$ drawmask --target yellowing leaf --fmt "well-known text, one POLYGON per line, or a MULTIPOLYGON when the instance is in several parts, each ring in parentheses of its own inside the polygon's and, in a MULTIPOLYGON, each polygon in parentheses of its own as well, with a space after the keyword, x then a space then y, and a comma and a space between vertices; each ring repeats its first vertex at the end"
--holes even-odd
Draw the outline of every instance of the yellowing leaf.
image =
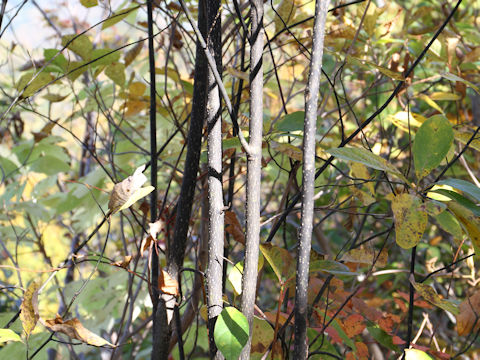
POLYGON ((420 199, 410 194, 405 193, 395 196, 392 200, 392 209, 394 217, 396 237, 396 241, 399 246, 405 249, 409 249, 415 246, 419 243, 424 232, 428 221, 428 216, 426 211, 425 211, 420 199))
POLYGON ((406 182, 409 182, 398 169, 383 158, 365 149, 361 148, 347 147, 337 148, 328 149, 327 152, 336 157, 343 160, 358 162, 375 169, 384 171, 395 175, 406 182))
POLYGON ((52 74, 41 72, 37 74, 30 73, 24 74, 19 80, 16 86, 17 90, 21 93, 21 97, 24 98, 28 97, 34 94, 41 88, 49 83, 56 78, 52 74))
MULTIPOLYGON (((361 181, 363 181, 371 179, 371 176, 367 168, 364 164, 356 162, 352 162, 350 165, 350 169, 353 176, 361 181)), ((366 182, 365 185, 370 192, 370 194, 374 195, 375 193, 374 187, 374 183, 372 182, 366 182)))
POLYGON ((454 136, 452 127, 449 121, 442 115, 434 115, 424 122, 417 132, 412 149, 414 157, 415 170, 416 176, 420 179, 426 176, 442 162, 448 153, 453 142, 454 136))
POLYGON ((454 201, 450 201, 448 204, 448 207, 463 226, 465 230, 470 238, 473 244, 475 251, 475 256, 477 259, 480 258, 480 221, 470 210, 466 208, 454 201))
POLYGON ((418 97, 419 98, 427 103, 429 106, 443 114, 445 114, 444 113, 441 107, 434 101, 428 96, 425 94, 419 94, 418 97))
POLYGON ((103 22, 102 26, 102 30, 112 26, 124 19, 133 12, 137 10, 140 6, 134 6, 129 8, 117 11, 111 16, 103 22))
POLYGON ((469 81, 456 75, 449 73, 444 73, 446 74, 441 74, 442 76, 443 77, 449 80, 453 81, 457 81, 463 83, 468 86, 475 90, 479 95, 480 93, 480 89, 475 85, 469 81))
POLYGON ((420 350, 416 349, 405 349, 405 360, 433 360, 433 358, 431 357, 426 353, 420 350))
POLYGON ((453 101, 460 100, 461 98, 461 96, 457 94, 453 93, 441 92, 435 92, 429 95, 430 99, 434 100, 447 101, 453 101))
POLYGON ((447 300, 441 299, 440 297, 431 286, 421 283, 416 283, 411 276, 410 280, 416 291, 427 301, 434 305, 455 315, 459 314, 459 310, 455 304, 447 300))
POLYGON ((93 48, 93 45, 88 37, 85 35, 70 34, 72 35, 67 35, 63 36, 61 42, 62 46, 67 47, 67 48, 83 58, 85 60, 89 60, 91 56, 93 48))
POLYGON ((38 296, 38 291, 40 287, 40 283, 33 281, 26 290, 24 294, 24 298, 20 307, 20 317, 22 324, 24 330, 27 337, 28 338, 35 327, 39 317, 37 306, 38 296))
POLYGON ((296 12, 297 7, 294 0, 282 0, 280 4, 276 10, 276 14, 274 15, 275 33, 277 33, 283 29, 287 26, 292 23, 296 12))
POLYGON ((387 116, 387 119, 391 121, 397 127, 406 132, 410 129, 420 127, 422 123, 426 121, 426 118, 421 115, 410 112, 400 111, 393 115, 387 116))
POLYGON ((72 319, 64 321, 61 317, 57 316, 57 318, 50 320, 45 320, 45 325, 50 329, 55 332, 61 332, 69 337, 90 345, 100 347, 100 346, 117 347, 99 336, 86 329, 76 317, 72 319))
POLYGON ((143 47, 143 42, 138 42, 138 43, 125 53, 125 57, 124 59, 125 65, 126 67, 131 64, 140 53, 143 47))
POLYGON ((0 329, 0 344, 10 341, 22 341, 19 335, 14 332, 13 330, 9 329, 0 329))
POLYGON ((249 76, 247 72, 240 71, 230 66, 227 66, 226 69, 227 73, 228 73, 234 77, 242 79, 246 81, 249 81, 249 76))
POLYGON ((135 97, 142 96, 145 92, 146 88, 147 88, 145 84, 141 82, 133 82, 129 85, 128 89, 129 91, 129 95, 135 97))
POLYGON ((359 248, 355 249, 350 250, 342 256, 341 260, 345 262, 349 262, 365 264, 369 265, 373 264, 374 259, 378 259, 375 264, 378 267, 384 267, 387 265, 388 253, 386 249, 383 249, 380 254, 373 249, 364 249, 359 248))
POLYGON ((295 160, 302 161, 303 157, 303 155, 302 150, 297 147, 287 143, 279 143, 275 141, 271 140, 270 145, 273 149, 282 153, 295 160))
POLYGON ((475 324, 475 332, 480 328, 480 322, 475 320, 480 316, 480 291, 476 291, 474 295, 466 299, 460 304, 459 308, 459 312, 456 317, 457 321, 457 331, 459 336, 470 335, 475 324))
POLYGON ((98 5, 98 0, 80 0, 80 2, 84 7, 88 8, 93 7, 98 5))
POLYGON ((371 194, 356 188, 357 187, 353 187, 352 190, 353 195, 360 201, 363 206, 368 206, 375 202, 376 201, 375 197, 371 195, 371 194))
POLYGON ((264 257, 265 257, 280 281, 288 279, 295 273, 295 263, 293 258, 291 254, 287 250, 274 245, 269 243, 267 244, 261 244, 260 249, 264 257))
POLYGON ((125 65, 121 63, 115 63, 115 62, 105 68, 105 75, 107 76, 114 81, 114 83, 122 87, 125 85, 126 78, 125 75, 125 65))

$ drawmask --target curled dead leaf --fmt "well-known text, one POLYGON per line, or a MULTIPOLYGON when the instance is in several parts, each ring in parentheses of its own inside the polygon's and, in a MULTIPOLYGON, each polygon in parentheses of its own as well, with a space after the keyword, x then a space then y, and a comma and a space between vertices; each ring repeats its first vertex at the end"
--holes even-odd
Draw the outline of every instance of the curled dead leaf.
POLYGON ((159 275, 158 282, 158 286, 159 290, 166 294, 177 296, 179 295, 179 286, 177 280, 173 279, 166 271, 162 270, 161 270, 159 275))
POLYGON ((132 257, 133 256, 129 255, 127 256, 126 256, 120 261, 113 262, 111 263, 112 265, 120 267, 125 269, 128 268, 130 261, 131 263, 132 257))
POLYGON ((99 336, 86 329, 76 317, 72 319, 64 321, 61 317, 57 315, 55 319, 45 321, 45 326, 51 330, 55 332, 59 332, 64 334, 73 339, 78 340, 89 345, 100 347, 106 346, 111 347, 117 347, 99 336))

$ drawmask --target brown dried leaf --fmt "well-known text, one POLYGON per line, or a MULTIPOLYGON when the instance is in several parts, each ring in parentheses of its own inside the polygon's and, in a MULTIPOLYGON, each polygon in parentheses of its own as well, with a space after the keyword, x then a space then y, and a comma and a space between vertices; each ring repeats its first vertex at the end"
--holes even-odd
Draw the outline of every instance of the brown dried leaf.
POLYGON ((45 321, 45 326, 55 332, 61 332, 69 337, 90 345, 100 347, 100 346, 117 347, 99 336, 86 329, 76 317, 72 319, 64 321, 61 317, 57 315, 55 319, 45 321))
POLYGON ((179 286, 177 280, 173 279, 166 271, 162 270, 161 271, 158 280, 158 287, 163 293, 171 295, 178 296, 179 294, 179 286))
POLYGON ((231 211, 226 211, 225 214, 225 231, 231 235, 232 235, 235 241, 245 245, 245 239, 243 229, 239 222, 235 212, 231 211))
POLYGON ((480 321, 477 321, 477 319, 480 315, 480 291, 477 291, 476 293, 462 302, 459 307, 459 313, 456 318, 457 320, 457 331, 459 336, 467 335, 471 333, 475 323, 475 332, 480 328, 480 321))
POLYGON ((20 307, 20 317, 22 325, 27 337, 28 338, 34 329, 39 318, 38 309, 38 291, 40 287, 40 283, 33 281, 26 290, 24 294, 24 298, 20 307))
POLYGON ((351 338, 362 333, 362 332, 366 327, 363 316, 359 314, 353 314, 349 316, 344 320, 343 321, 343 328, 348 337, 351 338))
POLYGON ((132 257, 131 255, 127 255, 120 261, 113 262, 111 263, 112 265, 120 267, 125 269, 128 268, 130 261, 131 263, 132 257))

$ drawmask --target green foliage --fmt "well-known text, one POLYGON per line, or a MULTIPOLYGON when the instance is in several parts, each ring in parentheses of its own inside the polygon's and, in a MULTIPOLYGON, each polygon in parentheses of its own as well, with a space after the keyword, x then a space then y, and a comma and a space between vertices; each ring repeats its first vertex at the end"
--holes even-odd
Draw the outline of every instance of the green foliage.
POLYGON ((214 336, 216 345, 224 356, 226 360, 237 359, 248 340, 248 334, 249 330, 248 323, 244 315, 239 311, 233 307, 227 307, 222 310, 221 315, 219 315, 215 324, 214 336))

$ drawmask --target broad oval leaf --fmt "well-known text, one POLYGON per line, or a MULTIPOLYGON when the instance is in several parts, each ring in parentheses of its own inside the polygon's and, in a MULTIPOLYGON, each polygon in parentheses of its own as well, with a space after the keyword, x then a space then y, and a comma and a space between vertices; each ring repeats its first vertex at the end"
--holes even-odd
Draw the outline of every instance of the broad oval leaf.
POLYGON ((304 129, 304 125, 305 111, 298 111, 286 115, 275 124, 275 128, 277 131, 288 132, 296 131, 300 131, 304 129))
POLYGON ((214 334, 215 344, 224 356, 226 360, 237 359, 248 340, 249 332, 249 328, 247 319, 240 311, 233 307, 225 307, 218 317, 215 325, 214 334))
POLYGON ((415 138, 412 150, 413 150, 415 168, 416 176, 420 179, 426 176, 442 162, 447 154, 453 142, 454 136, 453 130, 449 121, 443 115, 434 115, 424 122, 417 132, 415 138))
POLYGON ((85 60, 89 60, 91 56, 93 48, 93 45, 89 38, 85 35, 72 34, 63 36, 61 42, 62 46, 67 47, 67 48, 83 58, 85 60))
POLYGON ((383 158, 365 149, 361 148, 347 147, 337 148, 328 149, 327 152, 336 157, 343 160, 351 161, 361 163, 371 168, 387 172, 395 175, 406 182, 407 181, 397 168, 388 162, 383 158))
POLYGON ((424 209, 420 199, 410 194, 405 193, 395 196, 392 200, 392 209, 394 217, 396 236, 396 241, 399 246, 405 249, 410 249, 418 244, 424 232, 428 221, 428 217, 427 213, 424 209))
POLYGON ((478 331, 480 325, 477 319, 477 315, 480 311, 480 291, 477 291, 471 296, 462 301, 459 307, 459 313, 456 317, 457 321, 457 331, 459 336, 468 335, 473 331, 478 331))

